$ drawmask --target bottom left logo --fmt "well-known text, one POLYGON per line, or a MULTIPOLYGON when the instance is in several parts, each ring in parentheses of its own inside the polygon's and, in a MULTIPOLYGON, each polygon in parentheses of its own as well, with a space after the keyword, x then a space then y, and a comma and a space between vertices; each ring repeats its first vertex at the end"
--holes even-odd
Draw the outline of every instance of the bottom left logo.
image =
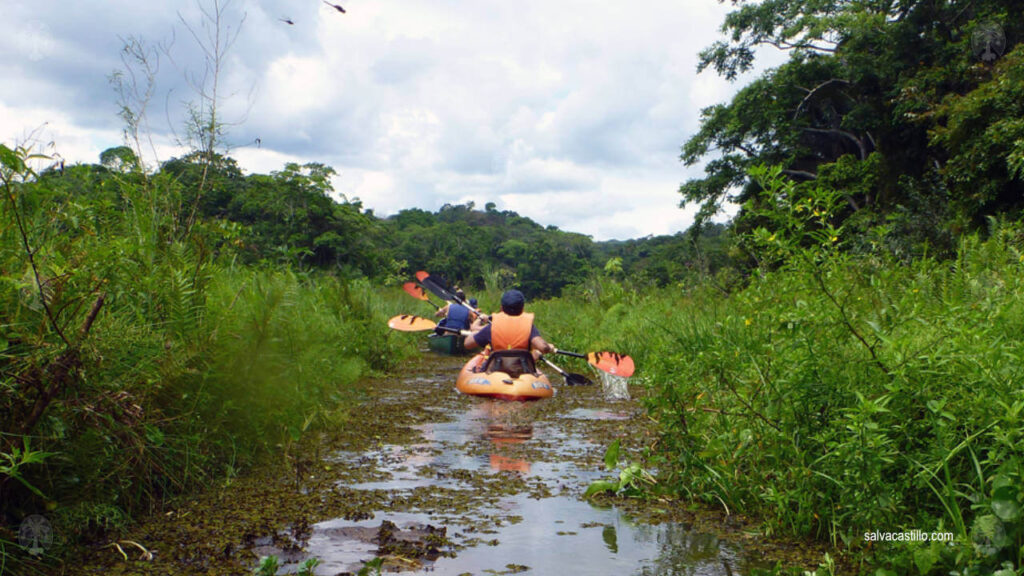
POLYGON ((43 554, 53 541, 53 531, 50 522, 43 516, 36 514, 27 517, 21 524, 18 534, 19 544, 26 549, 29 554, 37 556, 43 554))

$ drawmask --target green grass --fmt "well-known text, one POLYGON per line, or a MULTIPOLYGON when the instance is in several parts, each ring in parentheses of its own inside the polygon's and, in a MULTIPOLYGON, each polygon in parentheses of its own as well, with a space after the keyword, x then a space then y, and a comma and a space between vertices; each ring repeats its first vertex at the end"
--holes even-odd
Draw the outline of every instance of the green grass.
POLYGON ((646 462, 678 496, 761 518, 767 533, 825 540, 867 567, 887 567, 901 574, 988 573, 1010 566, 1020 574, 1024 535, 1024 384, 1024 228, 995 225, 989 239, 964 238, 956 261, 921 260, 908 265, 879 255, 826 254, 813 260, 793 259, 775 269, 755 272, 745 287, 727 295, 705 283, 640 293, 609 288, 610 281, 598 279, 559 300, 535 304, 539 322, 562 347, 614 350, 634 356, 638 370, 632 386, 644 386, 648 410, 659 422, 663 435, 646 462), (957 542, 948 546, 899 543, 866 545, 864 531, 953 531, 957 542))
MULTIPOLYGON (((301 271, 282 263, 240 266, 230 231, 213 220, 186 232, 178 217, 180 192, 172 181, 110 176, 105 185, 81 190, 62 190, 63 180, 38 179, 21 160, 27 151, 3 148, 0 226, 0 506, 0 539, 26 515, 43 512, 66 542, 122 529, 139 513, 159 509, 166 500, 204 487, 225 484, 261 459, 281 459, 282 450, 312 429, 343 424, 358 398, 353 384, 362 376, 390 370, 415 351, 413 341, 389 335, 385 319, 414 305, 402 291, 321 272, 301 271), (101 305, 91 326, 86 320, 95 305, 101 305), (37 421, 29 416, 39 404, 44 407, 37 421)), ((6 546, 0 554, 0 566, 19 562, 6 546)))

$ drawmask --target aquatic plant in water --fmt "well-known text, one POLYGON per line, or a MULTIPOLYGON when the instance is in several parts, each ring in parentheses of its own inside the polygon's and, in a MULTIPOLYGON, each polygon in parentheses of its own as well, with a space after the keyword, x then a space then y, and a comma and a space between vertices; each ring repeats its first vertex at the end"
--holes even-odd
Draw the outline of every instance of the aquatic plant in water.
MULTIPOLYGON (((655 485, 657 482, 653 475, 644 469, 637 463, 633 462, 625 465, 620 471, 617 480, 600 480, 592 482, 584 493, 584 498, 590 498, 598 494, 610 492, 631 497, 639 497, 645 495, 647 487, 655 485)), ((605 467, 606 471, 613 471, 618 463, 621 445, 620 439, 616 439, 607 449, 604 458, 605 467)))

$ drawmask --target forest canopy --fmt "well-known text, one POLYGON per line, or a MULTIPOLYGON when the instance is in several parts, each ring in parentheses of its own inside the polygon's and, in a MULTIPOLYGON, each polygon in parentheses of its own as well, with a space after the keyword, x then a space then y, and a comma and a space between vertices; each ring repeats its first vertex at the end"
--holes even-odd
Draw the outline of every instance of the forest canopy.
POLYGON ((683 144, 681 159, 689 166, 706 161, 704 177, 688 180, 680 187, 683 205, 700 204, 702 220, 716 213, 724 201, 766 203, 748 170, 759 165, 779 165, 799 193, 816 187, 842 190, 845 209, 839 216, 864 230, 885 224, 895 233, 890 238, 893 249, 918 252, 926 246, 948 252, 957 234, 979 228, 991 215, 1018 215, 1024 206, 1024 97, 1024 48, 1015 44, 1024 32, 1017 3, 1006 0, 987 2, 773 0, 738 4, 722 25, 727 37, 702 51, 699 70, 711 69, 730 80, 752 68, 756 49, 770 45, 790 53, 787 63, 768 71, 737 92, 730 102, 704 108, 700 130, 683 144))

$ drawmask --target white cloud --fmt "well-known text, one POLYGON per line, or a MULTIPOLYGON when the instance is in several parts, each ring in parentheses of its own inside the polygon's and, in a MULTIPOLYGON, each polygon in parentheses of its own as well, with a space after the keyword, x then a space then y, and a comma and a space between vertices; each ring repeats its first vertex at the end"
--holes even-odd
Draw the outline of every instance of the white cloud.
POLYGON ((47 108, 25 107, 12 107, 0 102, 0 131, 8 137, 4 139, 4 144, 22 146, 30 149, 34 152, 52 157, 56 160, 63 158, 69 162, 97 162, 101 152, 107 148, 106 142, 120 138, 120 133, 115 131, 99 131, 83 128, 75 124, 73 120, 62 112, 47 108))
MULTIPOLYGON (((246 14, 225 75, 223 111, 228 122, 245 121, 230 130, 231 154, 249 171, 270 172, 289 162, 322 162, 337 169, 336 190, 385 215, 413 206, 432 210, 451 202, 496 202, 500 209, 514 209, 540 222, 603 239, 671 233, 687 227, 693 212, 678 210, 678 184, 700 171, 679 164, 679 148, 698 127, 699 108, 725 100, 738 88, 709 72, 696 76, 697 52, 718 38, 718 28, 729 7, 712 0, 682 3, 660 0, 610 4, 586 1, 454 2, 447 0, 349 2, 344 15, 319 2, 298 3, 288 0, 235 0, 226 18, 235 28, 246 14)), ((175 37, 169 56, 162 55, 158 91, 149 110, 162 158, 181 153, 165 119, 180 133, 183 102, 196 99, 183 81, 185 69, 198 71, 198 53, 177 15, 196 25, 198 16, 194 0, 153 3, 89 0, 73 3, 16 1, 0 33, 0 49, 0 75, 9 80, 0 87, 0 140, 10 139, 47 121, 67 158, 92 163, 103 149, 121 144, 120 124, 106 76, 117 66, 121 38, 135 34, 154 44, 175 37), (44 53, 39 65, 26 65, 33 53, 44 53)))
POLYGON ((379 199, 377 207, 388 213, 393 213, 411 205, 407 203, 408 199, 401 196, 395 186, 395 180, 389 173, 377 171, 347 171, 334 179, 335 192, 350 200, 362 199, 368 197, 379 199))

